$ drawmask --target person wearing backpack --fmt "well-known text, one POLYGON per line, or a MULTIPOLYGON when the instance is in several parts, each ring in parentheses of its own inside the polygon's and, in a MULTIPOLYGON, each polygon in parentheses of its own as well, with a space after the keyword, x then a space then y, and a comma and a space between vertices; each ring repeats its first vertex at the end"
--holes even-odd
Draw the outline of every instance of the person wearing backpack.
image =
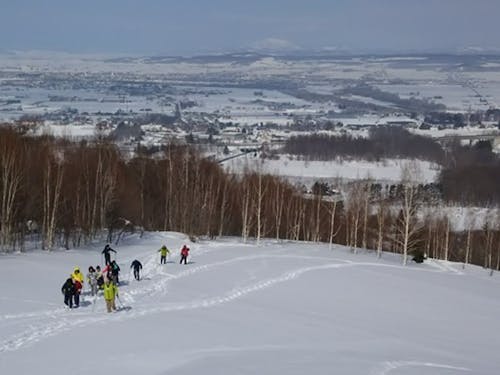
POLYGON ((83 289, 84 277, 82 273, 79 268, 80 267, 76 267, 75 266, 74 271, 71 275, 74 285, 75 290, 73 295, 75 308, 78 308, 79 306, 81 290, 83 289))
POLYGON ((98 286, 98 281, 97 281, 99 276, 98 274, 92 266, 90 266, 88 270, 87 278, 91 292, 91 295, 94 296, 97 294, 98 286))
POLYGON ((110 252, 114 252, 116 254, 117 252, 108 245, 110 244, 106 244, 102 252, 100 253, 104 254, 105 260, 105 264, 108 265, 111 263, 111 256, 110 252))
POLYGON ((112 281, 108 279, 104 284, 103 287, 103 294, 105 301, 108 314, 109 313, 116 310, 115 298, 118 296, 118 288, 112 281))
POLYGON ((118 264, 117 264, 115 260, 114 259, 111 263, 110 268, 111 266, 111 273, 112 281, 117 285, 119 285, 119 276, 120 268, 118 264))
POLYGON ((166 264, 167 253, 168 255, 170 252, 166 246, 164 245, 157 251, 160 252, 161 257, 160 260, 160 264, 166 264))
POLYGON ((142 265, 141 262, 136 259, 131 264, 130 268, 133 268, 134 276, 134 277, 138 282, 140 279, 140 270, 142 269, 142 265))
POLYGON ((63 292, 64 298, 64 304, 70 308, 74 307, 73 306, 73 297, 75 293, 75 288, 74 283, 72 278, 71 277, 66 280, 61 289, 62 294, 63 292))
POLYGON ((101 272, 101 267, 98 265, 97 265, 95 270, 98 289, 102 289, 102 287, 104 283, 104 276, 102 270, 101 272))
POLYGON ((185 265, 187 264, 187 258, 189 255, 189 251, 190 249, 185 245, 184 244, 181 250, 181 255, 180 264, 182 264, 183 260, 185 265))

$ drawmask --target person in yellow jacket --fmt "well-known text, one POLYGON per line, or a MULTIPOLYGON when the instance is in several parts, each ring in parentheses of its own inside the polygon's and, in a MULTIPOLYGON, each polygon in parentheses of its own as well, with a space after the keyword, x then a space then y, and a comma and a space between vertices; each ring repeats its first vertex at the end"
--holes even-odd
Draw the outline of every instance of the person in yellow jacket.
POLYGON ((158 251, 158 253, 159 251, 161 256, 160 260, 160 264, 166 264, 167 253, 168 255, 170 252, 164 244, 158 251))
POLYGON ((74 300, 74 304, 76 308, 77 307, 79 306, 80 299, 80 295, 83 288, 84 278, 84 274, 80 271, 79 267, 75 267, 73 272, 71 275, 75 288, 75 292, 73 296, 74 300))
POLYGON ((103 293, 106 304, 107 312, 110 313, 113 311, 116 311, 115 299, 118 295, 118 288, 111 280, 107 279, 103 286, 103 293))
POLYGON ((75 267, 73 272, 71 275, 73 281, 78 281, 83 285, 84 280, 84 276, 82 272, 80 271, 79 267, 75 267))

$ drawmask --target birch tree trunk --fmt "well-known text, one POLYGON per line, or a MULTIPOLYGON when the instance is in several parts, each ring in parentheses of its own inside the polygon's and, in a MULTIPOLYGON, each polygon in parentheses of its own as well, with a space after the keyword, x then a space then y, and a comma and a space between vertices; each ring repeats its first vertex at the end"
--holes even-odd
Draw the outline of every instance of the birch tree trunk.
POLYGON ((54 245, 54 238, 55 236, 57 219, 61 196, 61 190, 64 172, 64 167, 62 162, 56 163, 55 170, 55 175, 54 177, 52 171, 54 167, 52 160, 48 159, 46 169, 44 185, 45 184, 43 232, 44 233, 43 248, 50 251, 54 245))
POLYGON ((335 228, 335 221, 337 205, 337 201, 335 198, 333 202, 333 207, 331 207, 329 211, 330 217, 330 224, 329 243, 329 249, 332 250, 333 246, 333 240, 337 233, 334 232, 335 228))
POLYGON ((385 224, 387 212, 387 201, 383 198, 378 202, 377 219, 377 258, 381 258, 382 254, 383 243, 384 237, 385 224))
POLYGON ((23 179, 23 171, 22 167, 24 159, 24 153, 22 149, 23 145, 11 134, 3 134, 0 138, 0 187, 1 191, 0 200, 0 244, 3 250, 6 250, 8 246, 12 243, 15 212, 16 203, 20 192, 23 179))
POLYGON ((275 230, 276 240, 279 240, 280 236, 281 223, 283 214, 284 198, 284 188, 280 180, 276 180, 276 185, 275 198, 273 203, 275 223, 275 230))
POLYGON ((400 232, 402 237, 401 242, 403 257, 403 265, 406 266, 408 261, 408 255, 418 242, 415 238, 415 235, 420 231, 420 226, 418 225, 416 216, 418 208, 417 195, 418 192, 416 186, 421 179, 421 174, 418 166, 415 162, 411 162, 403 166, 402 173, 403 195, 402 206, 400 220, 400 232))
POLYGON ((444 250, 444 260, 447 261, 449 260, 449 249, 450 229, 450 221, 448 217, 446 215, 444 218, 445 223, 445 227, 444 250))

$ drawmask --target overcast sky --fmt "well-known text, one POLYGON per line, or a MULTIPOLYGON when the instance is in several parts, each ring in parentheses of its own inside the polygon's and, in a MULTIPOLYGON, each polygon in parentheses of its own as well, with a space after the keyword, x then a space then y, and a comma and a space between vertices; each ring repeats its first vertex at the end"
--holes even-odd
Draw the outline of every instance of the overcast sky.
POLYGON ((0 0, 0 50, 48 50, 73 52, 166 55, 192 55, 201 53, 246 50, 254 48, 303 49, 338 48, 355 52, 453 51, 465 47, 479 47, 500 49, 499 26, 500 0, 177 0, 0 0))

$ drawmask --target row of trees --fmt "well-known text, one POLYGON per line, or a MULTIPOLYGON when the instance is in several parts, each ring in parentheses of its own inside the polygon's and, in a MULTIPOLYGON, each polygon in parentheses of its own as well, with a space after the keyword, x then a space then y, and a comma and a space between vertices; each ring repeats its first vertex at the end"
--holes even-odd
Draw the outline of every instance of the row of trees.
POLYGON ((400 127, 394 126, 377 126, 370 129, 368 138, 358 137, 347 135, 336 136, 324 134, 312 134, 295 136, 288 139, 283 149, 285 153, 302 156, 310 160, 332 160, 339 157, 357 158, 367 160, 379 160, 383 158, 415 158, 432 161, 438 163, 442 163, 446 154, 440 144, 429 138, 413 134, 400 127))
POLYGON ((322 189, 316 189, 313 195, 304 196, 301 191, 278 177, 252 171, 236 176, 225 173, 218 164, 205 159, 189 146, 170 144, 154 157, 139 152, 132 158, 124 157, 114 145, 104 140, 76 143, 44 137, 32 138, 5 127, 0 129, 0 244, 3 250, 23 249, 28 241, 39 240, 44 250, 62 246, 67 248, 80 246, 107 232, 109 241, 116 237, 119 231, 131 223, 146 230, 167 230, 207 236, 235 235, 259 240, 264 237, 344 244, 356 251, 360 248, 375 248, 380 257, 383 250, 402 253, 404 264, 415 251, 423 251, 437 258, 476 263, 498 269, 500 250, 499 220, 491 220, 483 230, 477 231, 472 224, 467 233, 455 233, 446 217, 435 214, 422 217, 416 171, 407 168, 400 193, 393 197, 387 189, 373 189, 370 181, 359 181, 342 188, 347 194, 341 199, 325 196, 322 189))
POLYGON ((441 165, 442 169, 439 178, 439 192, 443 200, 450 203, 468 205, 496 205, 500 204, 500 157, 493 151, 491 141, 479 141, 470 145, 462 145, 458 139, 449 141, 444 146, 429 138, 412 134, 403 128, 382 126, 371 129, 368 138, 355 138, 349 135, 335 136, 323 134, 311 134, 291 137, 284 146, 283 152, 295 155, 299 155, 310 160, 332 160, 336 158, 357 158, 367 160, 379 160, 383 158, 407 158, 433 161, 441 165))
POLYGON ((443 197, 446 201, 454 203, 467 205, 472 204, 485 206, 486 205, 500 205, 500 156, 493 151, 491 142, 487 141, 480 141, 472 145, 465 146, 456 141, 452 141, 445 146, 448 154, 448 161, 444 166, 439 178, 440 184, 443 190, 443 197))

